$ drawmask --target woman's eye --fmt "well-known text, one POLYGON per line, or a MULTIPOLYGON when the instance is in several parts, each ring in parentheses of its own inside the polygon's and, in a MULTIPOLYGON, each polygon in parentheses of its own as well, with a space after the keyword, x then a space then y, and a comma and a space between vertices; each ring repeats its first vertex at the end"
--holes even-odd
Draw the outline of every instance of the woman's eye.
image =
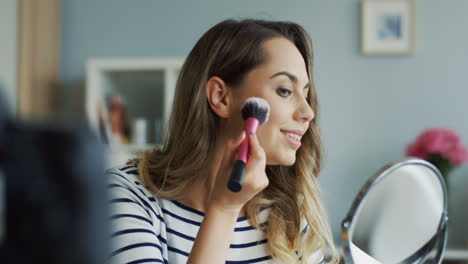
POLYGON ((278 95, 282 96, 280 97, 285 97, 289 96, 292 92, 289 89, 285 88, 278 88, 277 91, 278 95))

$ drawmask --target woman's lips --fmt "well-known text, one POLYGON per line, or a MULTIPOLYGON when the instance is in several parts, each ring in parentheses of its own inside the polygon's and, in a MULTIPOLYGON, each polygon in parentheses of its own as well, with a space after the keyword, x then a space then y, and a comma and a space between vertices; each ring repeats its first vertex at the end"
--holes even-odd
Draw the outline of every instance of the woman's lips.
POLYGON ((298 148, 301 146, 301 140, 300 142, 301 137, 297 132, 295 133, 291 131, 281 130, 282 133, 287 142, 293 147, 297 149, 298 148))

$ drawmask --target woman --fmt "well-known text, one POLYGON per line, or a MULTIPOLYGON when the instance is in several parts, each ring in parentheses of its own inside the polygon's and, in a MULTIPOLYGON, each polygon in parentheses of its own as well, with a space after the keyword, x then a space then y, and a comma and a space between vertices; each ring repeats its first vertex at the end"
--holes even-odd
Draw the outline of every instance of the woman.
POLYGON ((301 26, 287 22, 274 22, 250 19, 241 21, 227 20, 214 26, 201 37, 186 59, 179 76, 167 136, 163 145, 130 162, 126 166, 109 170, 113 229, 113 246, 112 259, 114 263, 140 263, 144 262, 183 263, 323 263, 324 249, 332 249, 332 262, 337 263, 337 258, 320 195, 317 179, 320 169, 321 153, 319 131, 316 123, 317 101, 312 75, 312 52, 309 37, 301 26), (253 96, 265 99, 270 106, 269 120, 258 128, 256 135, 244 135, 241 108, 246 99, 253 96), (226 187, 234 161, 236 150, 244 139, 249 140, 251 149, 242 190, 238 193, 231 192, 226 187))

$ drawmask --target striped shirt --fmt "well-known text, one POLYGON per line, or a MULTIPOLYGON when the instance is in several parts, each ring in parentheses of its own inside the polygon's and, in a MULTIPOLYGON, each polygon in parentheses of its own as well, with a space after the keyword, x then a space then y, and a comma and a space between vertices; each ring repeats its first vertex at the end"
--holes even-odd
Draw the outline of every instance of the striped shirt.
MULTIPOLYGON (((174 200, 168 200, 156 197, 142 184, 138 177, 136 165, 128 165, 107 170, 109 194, 111 230, 111 252, 110 263, 172 263, 176 264, 186 263, 192 247, 204 217, 204 213, 184 205, 174 200)), ((239 217, 236 223, 232 240, 226 258, 226 263, 235 264, 262 263, 276 263, 267 252, 265 235, 263 231, 256 229, 250 225, 246 217, 239 217)), ((323 258, 318 250, 309 259, 308 263, 323 263, 323 258)), ((269 208, 260 212, 259 218, 262 224, 266 224, 269 208)))

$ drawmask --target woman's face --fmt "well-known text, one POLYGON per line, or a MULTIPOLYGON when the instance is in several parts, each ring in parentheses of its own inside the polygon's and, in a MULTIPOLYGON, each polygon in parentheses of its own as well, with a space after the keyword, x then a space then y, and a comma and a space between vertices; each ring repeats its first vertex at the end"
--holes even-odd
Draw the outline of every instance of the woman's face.
POLYGON ((248 73, 242 85, 231 90, 232 94, 231 117, 228 123, 228 130, 239 132, 243 127, 243 121, 241 115, 241 108, 247 98, 256 96, 265 99, 270 105, 269 120, 258 128, 257 133, 258 139, 266 154, 268 165, 293 165, 296 159, 296 152, 301 145, 301 138, 308 128, 309 124, 314 117, 314 113, 308 103, 309 82, 304 60, 295 45, 285 38, 274 38, 264 42, 264 47, 268 55, 266 62, 248 73))

